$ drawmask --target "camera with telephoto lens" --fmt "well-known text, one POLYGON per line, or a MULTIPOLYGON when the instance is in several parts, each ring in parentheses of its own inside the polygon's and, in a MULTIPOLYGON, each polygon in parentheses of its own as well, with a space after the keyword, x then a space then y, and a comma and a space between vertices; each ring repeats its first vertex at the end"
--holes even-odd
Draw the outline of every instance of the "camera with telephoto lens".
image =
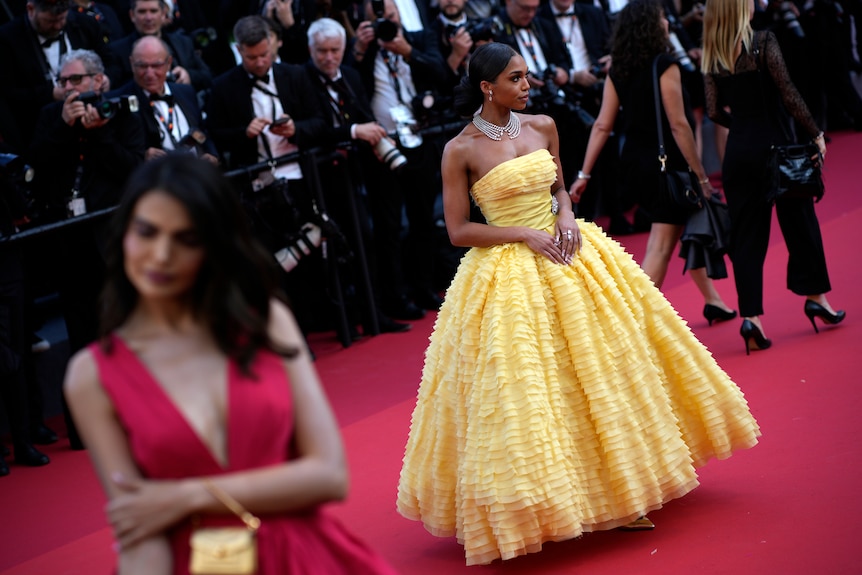
POLYGON ((396 171, 408 162, 407 160, 392 140, 387 137, 383 137, 374 147, 374 152, 377 158, 384 164, 388 166, 391 171, 396 171))
POLYGON ((590 129, 595 122, 595 118, 581 106, 581 101, 577 97, 568 98, 566 92, 554 83, 558 68, 553 64, 549 64, 542 74, 543 86, 534 88, 531 83, 529 94, 530 106, 532 111, 555 116, 569 114, 586 129, 590 129))
POLYGON ((385 11, 385 5, 384 0, 371 0, 371 6, 375 19, 372 24, 376 38, 386 42, 390 41, 397 36, 399 29, 396 23, 384 17, 385 11))
POLYGON ((119 113, 137 112, 139 108, 138 100, 136 96, 132 95, 126 95, 109 98, 90 90, 79 95, 76 100, 91 105, 95 108, 102 119, 110 119, 114 117, 119 113))
MULTIPOLYGON (((499 17, 495 16, 479 19, 469 19, 462 25, 457 26, 453 25, 446 25, 446 32, 447 38, 451 39, 457 32, 460 28, 464 28, 474 43, 494 41, 503 29, 503 24, 499 17)), ((476 49, 475 43, 473 49, 476 49)))
POLYGON ((673 14, 666 14, 665 16, 668 22, 668 26, 669 30, 668 37, 672 50, 672 55, 683 70, 690 73, 698 71, 696 67, 689 57, 687 52, 680 42, 677 32, 685 30, 682 24, 673 14))

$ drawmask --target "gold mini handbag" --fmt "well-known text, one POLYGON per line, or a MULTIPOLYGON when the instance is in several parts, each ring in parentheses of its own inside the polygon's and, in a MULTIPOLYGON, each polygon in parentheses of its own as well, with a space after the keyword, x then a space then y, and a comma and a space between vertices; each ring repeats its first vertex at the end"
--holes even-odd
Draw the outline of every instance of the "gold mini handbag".
POLYGON ((242 507, 236 500, 210 482, 205 480, 202 485, 245 523, 245 527, 212 527, 194 528, 190 541, 191 550, 189 572, 193 575, 254 575, 257 570, 257 552, 256 533, 260 525, 260 520, 242 507))

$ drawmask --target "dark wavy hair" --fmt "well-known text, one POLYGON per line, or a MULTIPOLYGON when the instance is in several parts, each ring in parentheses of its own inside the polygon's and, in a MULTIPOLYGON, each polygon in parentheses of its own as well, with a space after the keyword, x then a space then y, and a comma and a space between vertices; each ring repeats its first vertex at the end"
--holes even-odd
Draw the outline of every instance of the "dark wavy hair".
POLYGON ((665 53, 669 50, 669 42, 660 22, 663 14, 663 8, 659 0, 634 0, 623 8, 616 19, 614 28, 611 53, 612 61, 612 73, 615 80, 625 82, 637 71, 651 66, 654 59, 658 54, 665 53))
POLYGON ((227 356, 237 361, 244 373, 249 374, 249 368, 258 350, 265 347, 287 357, 296 356, 296 349, 283 349, 271 342, 267 332, 271 299, 279 296, 275 262, 253 238, 248 226, 244 210, 230 184, 216 168, 206 161, 183 155, 172 154, 165 157, 144 163, 133 172, 111 221, 110 235, 106 255, 107 273, 101 301, 100 334, 103 347, 110 352, 109 335, 129 318, 138 303, 139 294, 125 273, 123 241, 138 201, 147 193, 155 191, 166 193, 183 205, 187 211, 205 251, 204 261, 188 298, 188 303, 196 319, 206 325, 220 348, 227 356))
POLYGON ((471 117, 482 104, 485 96, 480 89, 480 81, 494 82, 501 73, 505 70, 513 56, 517 55, 516 51, 506 44, 493 42, 479 47, 471 56, 467 75, 462 78, 460 84, 455 88, 454 107, 456 112, 463 117, 471 117))

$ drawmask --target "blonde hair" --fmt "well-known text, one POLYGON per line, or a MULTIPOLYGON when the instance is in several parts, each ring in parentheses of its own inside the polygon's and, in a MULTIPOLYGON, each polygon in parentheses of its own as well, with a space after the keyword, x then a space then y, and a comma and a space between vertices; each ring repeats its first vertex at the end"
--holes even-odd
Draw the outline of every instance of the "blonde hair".
POLYGON ((750 24, 751 12, 751 0, 709 0, 706 4, 706 8, 703 21, 703 51, 701 65, 701 69, 704 74, 714 74, 725 70, 734 73, 735 61, 738 54, 736 50, 740 42, 747 52, 750 52, 753 41, 753 31, 750 24))

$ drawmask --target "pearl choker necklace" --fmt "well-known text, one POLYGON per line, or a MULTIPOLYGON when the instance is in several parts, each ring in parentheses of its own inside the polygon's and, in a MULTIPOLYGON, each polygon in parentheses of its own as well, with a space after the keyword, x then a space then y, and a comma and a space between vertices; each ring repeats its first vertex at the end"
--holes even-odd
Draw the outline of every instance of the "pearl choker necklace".
POLYGON ((520 133, 521 124, 518 116, 510 111, 510 115, 508 123, 504 126, 499 126, 489 122, 483 118, 478 114, 474 116, 472 122, 476 128, 492 140, 497 141, 501 140, 504 131, 508 134, 509 139, 516 139, 520 133))

